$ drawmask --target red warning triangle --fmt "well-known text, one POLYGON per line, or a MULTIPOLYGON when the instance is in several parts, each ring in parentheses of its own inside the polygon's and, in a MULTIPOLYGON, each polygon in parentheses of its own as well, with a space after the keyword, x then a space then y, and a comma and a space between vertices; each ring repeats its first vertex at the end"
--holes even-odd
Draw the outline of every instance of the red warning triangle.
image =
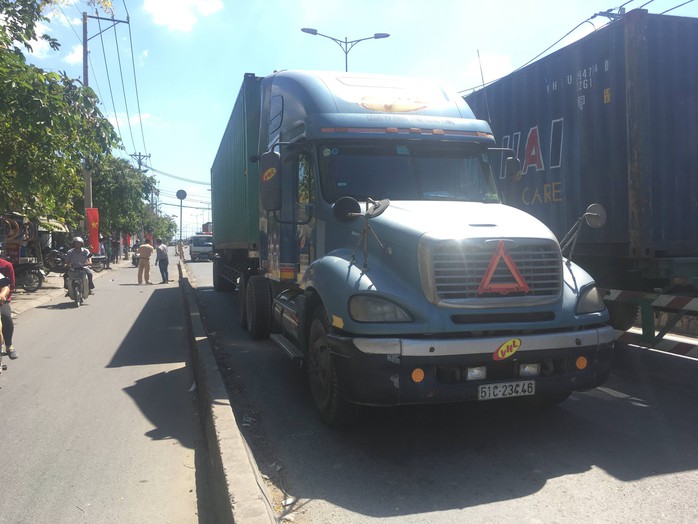
POLYGON ((504 242, 500 240, 496 249, 491 259, 485 275, 479 285, 477 293, 479 295, 491 293, 503 294, 516 293, 527 293, 529 288, 515 263, 505 248, 504 242), (500 260, 504 261, 510 271, 515 282, 505 283, 493 283, 491 282, 500 260))

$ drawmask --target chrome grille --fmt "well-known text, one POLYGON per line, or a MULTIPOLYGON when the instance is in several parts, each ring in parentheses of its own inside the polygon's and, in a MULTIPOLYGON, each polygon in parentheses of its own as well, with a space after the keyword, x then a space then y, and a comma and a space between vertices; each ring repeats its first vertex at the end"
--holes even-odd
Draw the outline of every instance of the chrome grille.
MULTIPOLYGON (((431 250, 432 281, 436 297, 441 301, 453 301, 493 297, 526 297, 553 298, 560 295, 562 282, 562 268, 560 251, 557 244, 551 242, 525 243, 519 240, 514 244, 506 242, 505 248, 528 287, 528 292, 498 293, 486 293, 478 295, 478 290, 498 246, 498 241, 481 242, 479 246, 471 242, 442 241, 436 243, 431 250)), ((498 262, 489 284, 509 284, 515 281, 513 274, 502 257, 498 262)))

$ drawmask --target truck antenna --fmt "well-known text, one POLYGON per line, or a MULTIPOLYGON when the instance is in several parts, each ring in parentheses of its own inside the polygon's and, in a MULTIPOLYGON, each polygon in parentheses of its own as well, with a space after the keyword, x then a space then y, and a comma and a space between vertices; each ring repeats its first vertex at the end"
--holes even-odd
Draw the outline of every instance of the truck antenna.
MULTIPOLYGON (((483 72, 481 59, 479 49, 477 51, 479 65, 481 76, 483 91, 485 87, 484 75, 483 72)), ((487 93, 488 92, 484 91, 485 106, 486 106, 488 124, 489 122, 491 125, 491 119, 488 102, 487 97, 487 93)))

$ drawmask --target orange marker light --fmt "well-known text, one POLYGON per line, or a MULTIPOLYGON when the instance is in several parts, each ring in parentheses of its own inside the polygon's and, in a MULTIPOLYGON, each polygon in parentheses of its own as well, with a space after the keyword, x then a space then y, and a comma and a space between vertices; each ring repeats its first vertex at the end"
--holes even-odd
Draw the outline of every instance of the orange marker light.
POLYGON ((577 369, 581 370, 585 369, 588 365, 588 361, 586 357, 582 356, 581 356, 576 359, 575 366, 576 364, 577 369))
POLYGON ((412 371, 411 376, 412 380, 416 383, 420 383, 424 380, 425 376, 424 371, 420 368, 416 368, 412 371))

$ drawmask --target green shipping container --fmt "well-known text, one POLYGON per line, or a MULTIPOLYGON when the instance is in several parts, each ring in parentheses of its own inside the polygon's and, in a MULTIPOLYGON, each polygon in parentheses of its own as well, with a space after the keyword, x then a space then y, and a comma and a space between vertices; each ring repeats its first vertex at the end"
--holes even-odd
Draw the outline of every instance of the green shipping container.
POLYGON ((257 249, 259 233, 259 201, 258 178, 259 164, 250 162, 250 157, 258 154, 261 96, 261 78, 248 73, 244 79, 223 137, 211 169, 211 186, 213 229, 216 249, 257 249))

